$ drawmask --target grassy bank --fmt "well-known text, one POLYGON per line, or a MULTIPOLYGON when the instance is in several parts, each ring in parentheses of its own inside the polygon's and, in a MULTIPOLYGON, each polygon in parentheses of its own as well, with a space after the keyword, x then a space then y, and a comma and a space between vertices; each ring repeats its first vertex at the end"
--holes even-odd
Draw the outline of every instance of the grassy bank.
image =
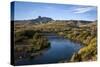
POLYGON ((50 43, 49 43, 48 39, 38 32, 37 32, 33 30, 24 30, 20 31, 16 31, 15 34, 15 40, 14 38, 15 42, 14 40, 15 44, 13 45, 15 45, 14 49, 15 47, 15 59, 28 57, 35 56, 35 55, 40 53, 40 51, 44 50, 46 48, 50 47, 50 43))
POLYGON ((70 61, 70 62, 74 62, 78 61, 76 62, 83 61, 93 61, 97 60, 97 34, 96 30, 97 32, 96 24, 88 24, 90 25, 82 26, 74 28, 71 29, 63 32, 59 32, 58 34, 64 36, 64 37, 75 41, 78 42, 82 43, 84 46, 84 47, 80 49, 77 53, 74 53, 70 61))

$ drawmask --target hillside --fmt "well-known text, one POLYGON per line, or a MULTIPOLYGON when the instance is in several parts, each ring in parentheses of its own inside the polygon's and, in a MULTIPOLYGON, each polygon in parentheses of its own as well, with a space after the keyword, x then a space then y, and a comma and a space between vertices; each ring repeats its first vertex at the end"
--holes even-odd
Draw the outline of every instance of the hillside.
MULTIPOLYGON (((50 20, 49 19, 47 24, 47 20, 43 20, 43 18, 45 18, 45 17, 39 17, 37 19, 34 20, 38 22, 36 24, 33 24, 32 23, 28 21, 26 23, 23 24, 19 22, 19 23, 16 24, 15 22, 15 30, 17 32, 22 30, 32 30, 35 31, 35 32, 38 31, 38 32, 52 32, 58 34, 59 36, 62 36, 65 37, 66 39, 69 39, 76 42, 82 43, 83 46, 85 46, 79 50, 78 52, 73 54, 72 58, 71 59, 70 61, 66 61, 65 59, 63 62, 75 62, 76 61, 78 62, 78 61, 91 61, 91 60, 93 61, 97 59, 97 24, 96 21, 79 21, 79 20, 52 20, 51 18, 50 20), (38 23, 39 22, 42 21, 43 23, 38 23), (46 21, 46 22, 43 22, 43 21, 46 21), (38 20, 38 21, 37 20, 38 20)), ((66 52, 66 51, 65 51, 66 52)))

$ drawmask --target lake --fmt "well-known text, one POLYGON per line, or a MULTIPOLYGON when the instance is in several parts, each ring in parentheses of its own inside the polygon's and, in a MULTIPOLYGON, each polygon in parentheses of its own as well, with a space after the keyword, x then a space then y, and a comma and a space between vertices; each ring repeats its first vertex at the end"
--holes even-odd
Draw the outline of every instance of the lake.
POLYGON ((49 34, 45 33, 44 35, 46 36, 51 44, 50 48, 46 49, 37 56, 33 58, 29 59, 21 59, 19 60, 14 64, 19 65, 23 65, 38 64, 44 64, 53 63, 57 63, 63 60, 69 61, 73 54, 73 53, 77 52, 81 47, 82 49, 82 44, 74 42, 68 39, 65 39, 64 37, 56 35, 57 34, 51 33, 49 34))

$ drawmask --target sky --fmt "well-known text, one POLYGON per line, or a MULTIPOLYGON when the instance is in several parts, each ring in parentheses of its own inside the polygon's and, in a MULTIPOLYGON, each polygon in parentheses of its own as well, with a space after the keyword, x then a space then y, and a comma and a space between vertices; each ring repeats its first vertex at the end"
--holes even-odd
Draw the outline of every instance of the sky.
POLYGON ((15 8, 11 8, 11 14, 14 15, 14 20, 25 20, 34 19, 38 17, 39 16, 45 17, 49 17, 55 20, 85 20, 92 21, 97 20, 97 7, 93 6, 76 5, 66 4, 57 4, 43 3, 29 2, 19 2, 17 1, 12 3, 15 5, 10 5, 15 8))

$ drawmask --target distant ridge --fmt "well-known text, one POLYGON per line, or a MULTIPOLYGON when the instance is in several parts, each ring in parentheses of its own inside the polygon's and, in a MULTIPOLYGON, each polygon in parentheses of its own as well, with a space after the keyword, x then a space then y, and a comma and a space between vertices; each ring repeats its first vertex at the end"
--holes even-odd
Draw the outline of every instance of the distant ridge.
POLYGON ((84 24, 93 23, 91 22, 96 22, 98 20, 93 21, 81 20, 52 20, 54 19, 47 17, 43 17, 39 16, 35 19, 25 20, 16 20, 12 22, 17 23, 35 23, 35 24, 39 23, 37 24, 42 23, 46 23, 50 22, 48 23, 53 22, 70 22, 75 24, 79 23, 84 24))
POLYGON ((44 17, 38 16, 39 17, 35 19, 25 20, 16 20, 13 22, 17 23, 15 22, 20 23, 20 22, 23 23, 27 22, 32 23, 46 23, 50 21, 53 21, 53 19, 48 17, 44 17))

